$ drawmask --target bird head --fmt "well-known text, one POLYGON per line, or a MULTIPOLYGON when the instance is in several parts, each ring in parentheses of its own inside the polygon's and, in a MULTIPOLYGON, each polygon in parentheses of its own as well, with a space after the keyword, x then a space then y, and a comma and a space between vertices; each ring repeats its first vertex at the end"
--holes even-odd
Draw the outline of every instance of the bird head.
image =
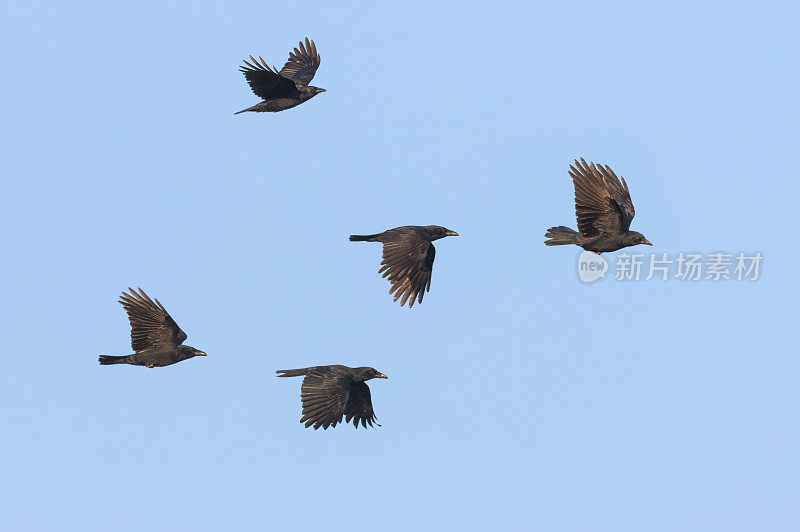
POLYGON ((652 246, 653 244, 648 240, 639 232, 631 231, 630 234, 630 240, 632 243, 631 245, 643 244, 652 246))
POLYGON ((370 367, 360 367, 355 369, 355 374, 356 380, 366 381, 374 378, 378 378, 389 379, 386 375, 370 367))
POLYGON ((435 240, 449 236, 460 236, 457 232, 453 231, 441 226, 431 225, 433 226, 425 226, 431 236, 431 240, 435 240))
POLYGON ((312 86, 308 86, 308 89, 310 89, 311 97, 315 96, 320 93, 325 92, 326 92, 326 89, 318 87, 312 86))
POLYGON ((208 355, 204 352, 200 350, 190 346, 185 346, 190 349, 191 357, 200 356, 206 356, 208 355))

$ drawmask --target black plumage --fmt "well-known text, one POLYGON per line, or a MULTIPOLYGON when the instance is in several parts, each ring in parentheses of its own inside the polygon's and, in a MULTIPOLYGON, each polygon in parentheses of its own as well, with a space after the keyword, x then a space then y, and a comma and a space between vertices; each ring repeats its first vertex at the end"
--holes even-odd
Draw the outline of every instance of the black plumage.
POLYGON ((621 182, 608 165, 602 166, 594 163, 588 164, 582 159, 570 166, 570 175, 572 176, 575 190, 575 203, 578 231, 564 226, 552 227, 547 231, 545 244, 549 246, 575 244, 586 250, 598 253, 615 251, 625 247, 641 244, 652 245, 641 233, 629 230, 635 212, 627 184, 623 177, 621 182))
POLYGON ((131 344, 135 353, 127 356, 114 356, 100 355, 99 359, 100 365, 125 364, 145 366, 150 368, 168 366, 196 356, 206 356, 206 353, 190 346, 180 345, 187 339, 187 335, 177 324, 159 301, 150 299, 140 287, 138 293, 129 287, 130 294, 123 292, 119 301, 127 312, 131 327, 131 344))
POLYGON ((306 38, 305 45, 300 41, 299 47, 289 54, 289 58, 281 70, 269 66, 260 56, 258 61, 250 55, 251 62, 244 60, 245 66, 241 66, 240 70, 245 76, 254 94, 265 100, 253 106, 234 114, 240 114, 248 111, 257 112, 277 112, 292 108, 312 98, 326 89, 309 85, 321 61, 313 40, 306 38))
POLYGON ((288 370, 278 370, 279 377, 288 377, 305 376, 301 388, 302 415, 300 422, 305 424, 306 428, 313 426, 315 430, 321 427, 326 430, 329 426, 335 427, 345 416, 345 423, 353 422, 356 429, 360 422, 363 427, 378 425, 372 404, 370 391, 365 381, 375 378, 389 379, 387 376, 370 367, 351 368, 343 365, 330 365, 288 370))
POLYGON ((421 303, 425 292, 430 290, 432 271, 436 251, 432 241, 448 236, 460 236, 456 232, 440 226, 403 226, 372 235, 350 235, 350 241, 383 242, 383 257, 379 271, 385 279, 387 276, 391 285, 389 293, 394 293, 394 301, 400 299, 402 307, 408 300, 409 308, 413 307, 415 300, 421 303))

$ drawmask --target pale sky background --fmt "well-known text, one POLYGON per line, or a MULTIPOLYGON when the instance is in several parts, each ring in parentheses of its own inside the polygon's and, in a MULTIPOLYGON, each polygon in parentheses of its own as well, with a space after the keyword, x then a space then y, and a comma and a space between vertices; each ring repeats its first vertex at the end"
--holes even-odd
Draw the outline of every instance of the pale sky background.
POLYGON ((0 513, 6 530, 481 530, 733 531, 799 529, 800 452, 797 235, 800 13, 793 3, 487 3, 224 3, 182 2, 120 5, 66 3, 6 4, 0 14, 0 46, 3 67, 0 218, 2 327, 0 513), (549 225, 575 225, 569 165, 576 156, 609 164, 628 181, 638 215, 632 224, 656 245, 641 252, 762 252, 761 279, 755 282, 581 282, 576 277, 577 247, 546 248, 541 242, 549 225), (373 366, 391 378, 370 383, 380 429, 305 430, 300 423, 300 379, 276 379, 274 370, 332 363, 373 366), (350 233, 370 233, 405 224, 441 224, 462 234, 439 242, 431 292, 411 310, 393 303, 379 275, 380 246, 347 242, 350 233), (129 286, 141 286, 164 304, 195 345, 210 355, 166 368, 99 367, 97 355, 130 353, 128 321, 116 297, 129 286), (232 114, 258 102, 236 67, 251 53, 279 66, 306 34, 315 40, 323 61, 313 83, 329 90, 297 108, 277 114, 232 114))

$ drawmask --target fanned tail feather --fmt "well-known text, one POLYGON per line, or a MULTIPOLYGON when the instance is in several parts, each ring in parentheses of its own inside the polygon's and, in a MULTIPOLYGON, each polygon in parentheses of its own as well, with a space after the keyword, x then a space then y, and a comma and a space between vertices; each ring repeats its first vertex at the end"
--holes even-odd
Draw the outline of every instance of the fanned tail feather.
POLYGON ((99 355, 99 361, 100 365, 105 365, 122 364, 127 363, 129 356, 121 356, 99 355))
POLYGON ((299 368, 301 369, 281 370, 276 371, 278 377, 292 377, 303 376, 307 374, 312 368, 299 368))
POLYGON ((372 241, 370 242, 379 241, 377 240, 380 236, 380 234, 375 234, 371 235, 350 235, 349 240, 352 241, 372 241))
POLYGON ((547 231, 545 236, 550 239, 543 242, 547 245, 550 246, 574 244, 579 244, 581 241, 581 234, 570 228, 563 226, 558 226, 556 227, 552 227, 547 231))

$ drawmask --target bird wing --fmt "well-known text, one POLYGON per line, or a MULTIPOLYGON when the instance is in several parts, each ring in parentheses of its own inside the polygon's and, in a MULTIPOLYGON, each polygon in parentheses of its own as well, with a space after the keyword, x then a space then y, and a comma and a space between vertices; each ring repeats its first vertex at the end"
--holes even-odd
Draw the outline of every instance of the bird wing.
POLYGON ((364 382, 352 382, 350 393, 345 409, 345 423, 349 423, 352 419, 354 425, 357 429, 359 423, 366 428, 368 423, 371 428, 375 422, 377 425, 377 419, 375 415, 371 401, 371 394, 368 385, 364 382))
POLYGON ((187 339, 187 335, 177 324, 158 300, 152 301, 140 287, 138 293, 129 287, 130 294, 123 292, 119 301, 125 309, 128 315, 131 327, 131 346, 136 353, 149 348, 161 349, 166 348, 174 348, 181 344, 187 339))
POLYGON ((430 241, 417 233, 403 233, 390 240, 384 238, 382 266, 379 271, 385 279, 387 276, 391 286, 389 293, 394 293, 394 301, 401 300, 401 306, 409 300, 409 307, 413 307, 415 300, 422 302, 425 291, 430 289, 433 263, 435 258, 435 248, 430 241))
POLYGON ((240 66, 239 69, 244 75, 253 93, 264 100, 279 98, 287 98, 298 97, 300 94, 294 81, 282 75, 272 68, 259 56, 261 63, 250 55, 251 63, 244 59, 245 66, 240 66))
POLYGON ((589 164, 582 160, 570 166, 570 174, 573 179, 575 190, 575 206, 579 232, 586 237, 596 236, 602 234, 619 234, 628 230, 635 215, 634 209, 627 185, 624 180, 620 181, 609 166, 589 164))
POLYGON ((320 426, 326 430, 329 426, 335 427, 342 419, 351 389, 351 378, 332 368, 323 366, 311 369, 306 375, 301 386, 301 399, 303 407, 303 414, 300 421, 307 427, 312 426, 317 430, 320 426))
POLYGON ((280 72, 281 75, 294 81, 302 85, 308 85, 314 77, 317 70, 321 62, 321 58, 317 52, 314 41, 305 37, 305 45, 301 41, 298 48, 289 54, 289 58, 280 72))

